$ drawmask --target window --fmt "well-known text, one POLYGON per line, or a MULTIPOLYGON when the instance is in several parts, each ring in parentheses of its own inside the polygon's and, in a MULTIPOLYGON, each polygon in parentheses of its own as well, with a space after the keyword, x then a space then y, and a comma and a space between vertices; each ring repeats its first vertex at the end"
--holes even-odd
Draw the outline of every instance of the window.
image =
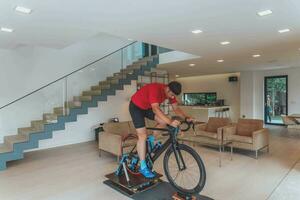
POLYGON ((183 103, 186 105, 205 105, 214 104, 216 102, 217 98, 217 93, 184 93, 183 98, 183 103))
POLYGON ((264 86, 265 94, 265 105, 264 109, 265 113, 265 123, 268 124, 283 125, 283 123, 281 115, 287 115, 288 113, 288 77, 285 75, 281 76, 277 76, 265 77, 265 88, 264 86))

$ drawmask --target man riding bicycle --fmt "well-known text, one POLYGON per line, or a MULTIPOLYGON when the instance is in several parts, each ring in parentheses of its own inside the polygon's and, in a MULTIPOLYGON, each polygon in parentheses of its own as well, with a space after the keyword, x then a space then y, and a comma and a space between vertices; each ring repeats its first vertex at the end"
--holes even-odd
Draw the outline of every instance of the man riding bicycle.
MULTIPOLYGON (((139 172, 146 178, 154 178, 155 175, 148 167, 145 160, 146 151, 146 147, 147 133, 145 126, 145 117, 149 119, 154 120, 157 122, 156 128, 163 128, 168 125, 175 127, 179 126, 180 122, 177 120, 171 120, 168 116, 164 114, 160 108, 160 104, 164 102, 167 98, 172 106, 174 113, 188 120, 187 121, 193 120, 187 115, 178 107, 176 97, 174 97, 181 93, 181 84, 175 81, 171 81, 168 85, 159 83, 151 83, 146 85, 139 90, 131 97, 131 101, 129 105, 129 109, 131 117, 137 133, 138 138, 137 145, 137 150, 140 160, 140 167, 139 172)), ((152 136, 152 140, 154 140, 154 136, 152 136)), ((157 135, 155 132, 152 134, 157 135)))

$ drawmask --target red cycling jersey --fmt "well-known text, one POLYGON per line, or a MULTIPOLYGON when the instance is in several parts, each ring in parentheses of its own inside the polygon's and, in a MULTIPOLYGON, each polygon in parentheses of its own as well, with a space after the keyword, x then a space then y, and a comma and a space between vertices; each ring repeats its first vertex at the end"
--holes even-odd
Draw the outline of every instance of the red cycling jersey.
MULTIPOLYGON (((131 97, 131 101, 138 107, 144 110, 151 109, 151 104, 156 103, 162 104, 160 103, 162 103, 168 98, 165 93, 165 89, 167 86, 166 84, 156 83, 151 83, 144 86, 139 90, 131 97)), ((177 103, 176 97, 174 96, 173 98, 169 98, 170 103, 172 104, 177 103)))

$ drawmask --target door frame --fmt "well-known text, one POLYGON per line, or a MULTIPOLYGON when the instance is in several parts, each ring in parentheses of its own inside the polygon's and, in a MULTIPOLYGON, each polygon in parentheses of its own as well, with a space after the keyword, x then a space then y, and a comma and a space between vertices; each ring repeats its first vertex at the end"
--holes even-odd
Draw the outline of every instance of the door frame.
POLYGON ((288 75, 279 75, 275 76, 265 76, 264 79, 264 105, 263 103, 264 107, 264 123, 268 125, 277 125, 284 126, 284 122, 283 124, 273 123, 267 122, 266 109, 266 105, 265 107, 267 98, 266 86, 267 84, 267 79, 272 78, 285 78, 286 80, 286 113, 288 116, 288 75))

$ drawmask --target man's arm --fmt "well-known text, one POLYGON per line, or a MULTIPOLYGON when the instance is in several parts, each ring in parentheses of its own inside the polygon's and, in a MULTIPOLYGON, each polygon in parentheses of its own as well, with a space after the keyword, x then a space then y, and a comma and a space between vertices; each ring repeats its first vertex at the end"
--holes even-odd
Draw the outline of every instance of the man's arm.
POLYGON ((157 117, 164 121, 166 124, 170 125, 172 122, 172 120, 163 113, 160 108, 158 103, 152 103, 151 106, 153 111, 157 117))
POLYGON ((191 119, 191 117, 186 114, 182 109, 180 109, 177 103, 173 103, 172 105, 171 103, 174 113, 175 111, 175 114, 180 116, 186 119, 191 119))

